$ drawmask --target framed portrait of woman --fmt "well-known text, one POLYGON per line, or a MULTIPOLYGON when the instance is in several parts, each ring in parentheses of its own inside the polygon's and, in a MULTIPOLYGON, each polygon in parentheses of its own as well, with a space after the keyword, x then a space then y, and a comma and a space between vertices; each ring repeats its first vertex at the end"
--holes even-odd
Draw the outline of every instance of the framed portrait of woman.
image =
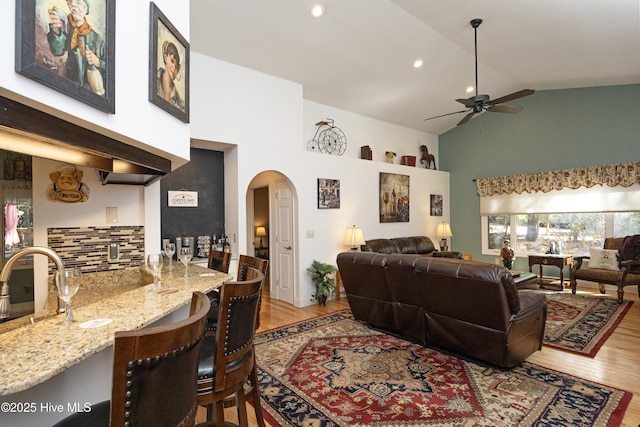
POLYGON ((150 8, 150 51, 149 84, 149 100, 158 106, 184 122, 189 123, 189 44, 173 25, 155 4, 151 1, 150 8))

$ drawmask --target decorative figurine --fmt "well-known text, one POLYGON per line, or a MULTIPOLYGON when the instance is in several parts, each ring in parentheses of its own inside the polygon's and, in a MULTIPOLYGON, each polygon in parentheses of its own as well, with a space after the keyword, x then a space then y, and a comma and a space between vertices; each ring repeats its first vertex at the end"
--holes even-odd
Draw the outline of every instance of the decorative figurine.
POLYGON ((513 268, 513 263, 515 258, 515 254, 513 250, 510 246, 511 242, 507 239, 508 240, 504 240, 504 245, 501 250, 500 257, 502 261, 504 267, 510 270, 514 269, 513 268))
POLYGON ((430 165, 433 164, 433 170, 437 170, 435 159, 434 155, 429 153, 426 145, 421 145, 420 148, 421 155, 421 159, 420 162, 425 164, 425 168, 430 169, 431 169, 430 165))
POLYGON ((396 156, 396 153, 391 151, 386 151, 385 154, 385 158, 387 163, 394 163, 394 160, 396 156))

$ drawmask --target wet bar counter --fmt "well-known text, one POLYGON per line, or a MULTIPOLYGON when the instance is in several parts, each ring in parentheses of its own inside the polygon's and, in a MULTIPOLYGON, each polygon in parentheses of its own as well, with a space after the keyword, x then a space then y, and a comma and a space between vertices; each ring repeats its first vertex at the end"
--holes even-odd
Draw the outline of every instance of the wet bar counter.
MULTIPOLYGON (((193 291, 208 292, 221 286, 225 280, 230 280, 233 276, 190 264, 188 278, 183 278, 184 266, 174 262, 174 270, 163 269, 161 292, 153 292, 153 284, 124 286, 116 284, 97 286, 93 289, 81 289, 73 299, 73 313, 76 321, 70 324, 62 323, 65 315, 41 316, 33 324, 28 321, 24 325, 0 334, 0 396, 0 402, 26 402, 32 406, 33 411, 15 413, 0 411, 0 425, 44 425, 52 425, 52 421, 66 417, 75 407, 98 402, 110 397, 111 376, 114 335, 116 331, 137 329, 154 324, 164 324, 182 319, 187 316, 193 291)), ((143 274, 144 280, 152 281, 151 275, 143 274)), ((50 310, 53 304, 50 300, 47 304, 50 310)))

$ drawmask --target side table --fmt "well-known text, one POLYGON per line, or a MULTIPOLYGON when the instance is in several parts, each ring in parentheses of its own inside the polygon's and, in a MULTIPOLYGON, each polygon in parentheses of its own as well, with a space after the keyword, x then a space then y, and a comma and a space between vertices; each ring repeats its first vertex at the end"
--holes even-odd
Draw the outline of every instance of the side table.
POLYGON ((567 266, 571 267, 573 263, 573 255, 545 254, 541 254, 539 255, 528 255, 529 263, 529 272, 532 272, 532 266, 538 264, 540 267, 539 279, 542 279, 543 266, 548 265, 555 266, 560 268, 560 282, 559 289, 557 286, 545 284, 544 287, 550 286, 554 289, 560 290, 564 289, 564 267, 567 266))

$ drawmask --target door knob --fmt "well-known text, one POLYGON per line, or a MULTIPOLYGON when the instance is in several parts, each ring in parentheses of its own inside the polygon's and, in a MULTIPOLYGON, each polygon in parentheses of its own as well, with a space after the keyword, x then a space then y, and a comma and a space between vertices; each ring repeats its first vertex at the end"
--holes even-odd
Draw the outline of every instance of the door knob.
POLYGON ((285 247, 284 248, 284 249, 289 250, 293 249, 292 248, 291 246, 287 246, 285 247))

